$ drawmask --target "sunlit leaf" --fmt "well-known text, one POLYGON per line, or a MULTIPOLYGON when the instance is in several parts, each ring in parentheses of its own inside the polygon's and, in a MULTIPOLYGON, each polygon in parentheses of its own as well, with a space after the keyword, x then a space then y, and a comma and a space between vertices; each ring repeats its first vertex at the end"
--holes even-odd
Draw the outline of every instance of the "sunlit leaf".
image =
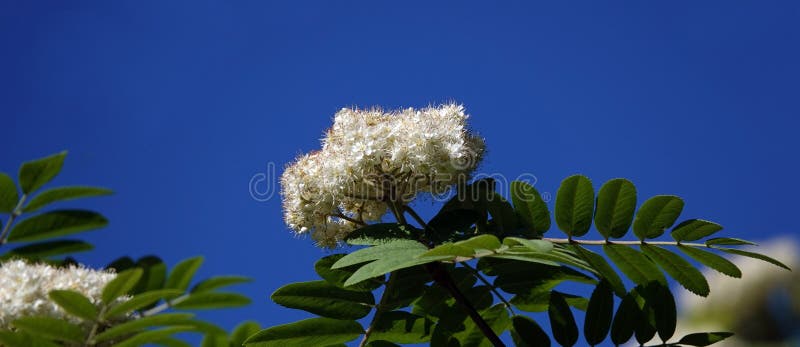
POLYGON ((83 294, 69 290, 54 290, 49 292, 49 297, 65 311, 74 316, 90 322, 98 319, 98 311, 96 306, 87 298, 83 294))
POLYGON ((33 212, 47 205, 57 202, 71 200, 81 198, 109 195, 113 193, 111 190, 105 188, 81 186, 69 186, 67 187, 59 187, 50 189, 43 191, 34 197, 23 209, 24 212, 33 212))
POLYGON ((188 288, 196 272, 203 262, 203 257, 199 256, 183 260, 174 266, 166 281, 165 288, 184 290, 188 288))
POLYGON ((94 212, 82 210, 57 210, 34 216, 26 219, 14 226, 8 239, 9 242, 35 241, 48 238, 52 238, 85 231, 101 228, 108 224, 108 220, 100 214, 94 212))
POLYGON ((263 330, 248 338, 245 342, 245 346, 250 347, 275 347, 298 346, 325 346, 342 343, 354 340, 364 332, 360 324, 356 321, 340 320, 328 318, 312 318, 292 323, 273 327, 263 330))
POLYGON ((102 302, 108 305, 118 298, 130 292, 138 282, 142 275, 143 270, 136 268, 121 272, 103 288, 102 295, 102 302))
POLYGON ((607 238, 611 237, 616 238, 624 237, 631 225, 633 218, 637 200, 637 194, 635 186, 630 181, 620 178, 607 181, 600 189, 597 196, 597 205, 594 218, 596 227, 601 234, 607 238))
POLYGON ((580 175, 573 175, 563 180, 558 190, 556 198, 555 216, 556 222, 559 228, 568 235, 573 236, 582 236, 586 234, 591 226, 594 207, 595 196, 591 181, 587 177, 580 175))
POLYGON ((633 223, 633 230, 635 235, 642 240, 655 238, 661 236, 665 230, 674 224, 682 211, 684 204, 682 199, 676 196, 666 195, 659 195, 646 200, 639 209, 633 223))
POLYGON ((28 194, 36 190, 53 179, 61 170, 66 153, 68 152, 65 151, 46 157, 23 163, 19 172, 19 182, 22 189, 23 193, 28 194))
POLYGON ((0 173, 0 213, 11 213, 16 207, 18 203, 19 199, 18 191, 16 185, 13 180, 10 176, 4 173, 0 173))
POLYGON ((528 183, 520 181, 513 181, 511 184, 511 197, 515 210, 521 218, 526 227, 530 228, 535 234, 543 234, 550 229, 551 222, 550 213, 546 203, 536 189, 528 183))
POLYGON ((710 291, 708 283, 702 273, 692 265, 681 257, 663 248, 652 245, 642 245, 641 248, 645 255, 654 261, 672 277, 686 289, 696 294, 704 297, 708 295, 710 291))
POLYGON ((325 317, 340 319, 360 319, 370 313, 375 302, 371 292, 361 292, 346 290, 323 281, 314 281, 289 284, 280 288, 272 294, 271 299, 280 305, 291 308, 304 310, 325 317))
POLYGON ((646 284, 652 281, 657 281, 661 283, 666 283, 666 279, 663 274, 653 262, 641 253, 628 246, 612 244, 608 244, 603 246, 604 251, 608 256, 619 268, 624 274, 634 282, 638 284, 646 284))
POLYGON ((740 278, 742 275, 741 270, 733 263, 723 257, 713 253, 697 248, 679 245, 678 248, 686 254, 695 260, 723 274, 736 278, 740 278))

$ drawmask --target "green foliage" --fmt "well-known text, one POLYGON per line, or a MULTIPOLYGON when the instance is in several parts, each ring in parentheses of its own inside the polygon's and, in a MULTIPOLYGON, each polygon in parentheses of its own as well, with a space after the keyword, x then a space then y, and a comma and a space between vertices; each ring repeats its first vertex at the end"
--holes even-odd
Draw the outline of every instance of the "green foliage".
POLYGON ((29 194, 35 191, 45 184, 49 182, 60 172, 67 152, 65 151, 46 157, 23 163, 19 171, 19 180, 21 188, 24 194, 29 194))
POLYGON ((62 342, 75 343, 79 343, 83 342, 84 333, 80 327, 72 323, 58 319, 46 317, 25 317, 16 320, 12 323, 14 327, 22 331, 39 336, 44 338, 62 342))
POLYGON ((528 228, 535 234, 543 234, 550 229, 551 222, 549 209, 539 193, 533 186, 521 181, 513 181, 511 184, 511 197, 515 210, 527 228, 528 228))
POLYGON ((584 335, 587 343, 594 346, 600 344, 606 337, 609 331, 613 317, 614 301, 614 297, 613 290, 607 282, 601 282, 595 288, 590 298, 586 312, 584 323, 584 335))
POLYGON ((629 181, 621 178, 617 178, 604 183, 599 190, 597 198, 597 206, 595 214, 595 225, 599 233, 607 239, 608 237, 618 238, 622 237, 626 234, 632 223, 637 200, 637 194, 635 186, 629 181))
POLYGON ((68 290, 54 290, 49 293, 50 298, 68 313, 76 317, 90 322, 96 320, 98 317, 98 311, 95 305, 90 300, 80 293, 68 290))
POLYGON ((511 332, 512 338, 517 346, 524 347, 549 347, 551 344, 550 338, 542 328, 531 318, 524 316, 514 316, 512 319, 512 328, 511 332))
MULTIPOLYGON (((206 341, 225 341, 225 347, 240 346, 246 338, 261 328, 252 322, 233 331, 230 341, 225 331, 209 323, 194 319, 192 314, 175 311, 216 308, 237 307, 250 303, 249 299, 239 294, 216 291, 222 287, 248 282, 247 278, 239 276, 218 276, 201 281, 187 291, 202 260, 198 257, 185 260, 176 265, 167 278, 167 265, 157 256, 145 256, 135 261, 129 257, 118 258, 108 266, 118 274, 101 291, 99 300, 92 300, 77 291, 65 290, 52 290, 48 298, 79 323, 50 317, 25 317, 12 322, 13 330, 0 330, 0 345, 14 347, 91 346, 139 346, 150 344, 169 346, 190 346, 172 335, 185 332, 193 332, 206 335, 206 341)), ((112 194, 109 189, 84 186, 55 187, 38 192, 44 185, 49 183, 61 170, 66 152, 24 163, 18 172, 22 195, 9 175, 0 172, 0 212, 9 214, 6 224, 1 224, 0 247, 8 242, 22 243, 0 255, 0 261, 16 259, 46 263, 56 267, 77 263, 69 255, 90 250, 94 247, 85 241, 60 237, 105 227, 108 223, 107 219, 97 212, 78 209, 46 210, 54 203, 112 194)))
POLYGON ((577 342, 579 335, 577 324, 567 302, 563 296, 557 292, 553 292, 550 296, 550 300, 548 314, 554 339, 562 346, 572 346, 577 342))
POLYGON ((16 185, 13 180, 9 175, 4 173, 0 173, 0 212, 5 213, 10 213, 16 208, 19 198, 17 189, 16 185))
POLYGON ((23 209, 24 212, 33 212, 40 209, 45 206, 57 202, 89 197, 103 196, 113 194, 111 190, 104 188, 81 186, 70 186, 68 187, 59 187, 46 190, 40 193, 31 200, 23 209))
POLYGON ((108 220, 100 214, 91 211, 81 210, 56 210, 28 218, 22 221, 13 228, 8 239, 9 242, 18 242, 35 241, 53 238, 96 229, 104 227, 108 224, 108 220))
MULTIPOLYGON (((662 270, 690 291, 705 297, 711 291, 703 274, 683 256, 732 277, 742 277, 742 272, 719 252, 759 259, 789 269, 785 265, 768 256, 730 246, 754 245, 751 241, 716 236, 723 226, 703 219, 688 219, 673 227, 685 204, 678 196, 662 195, 647 199, 636 211, 637 189, 630 181, 619 178, 606 181, 596 193, 589 178, 578 174, 566 178, 557 189, 554 222, 569 237, 565 239, 544 238, 552 223, 549 208, 535 187, 520 181, 512 182, 508 200, 496 191, 492 178, 458 185, 459 194, 445 203, 433 219, 410 226, 402 214, 411 208, 399 200, 392 205, 397 222, 366 225, 346 236, 345 243, 361 247, 349 253, 323 256, 314 267, 321 280, 289 284, 272 293, 271 300, 286 307, 303 310, 320 317, 264 329, 256 322, 245 322, 229 332, 197 318, 188 311, 237 307, 251 303, 247 297, 220 289, 249 282, 245 276, 218 276, 198 281, 194 278, 204 258, 188 258, 169 268, 160 258, 150 255, 139 258, 121 257, 107 266, 119 273, 102 291, 102 301, 96 303, 76 291, 52 290, 49 298, 82 324, 44 317, 26 317, 13 322, 15 331, 0 330, 0 344, 10 346, 138 346, 143 345, 188 346, 177 334, 188 332, 203 334, 202 346, 341 346, 363 335, 362 345, 380 347, 412 343, 429 343, 433 346, 499 346, 498 337, 507 332, 518 346, 550 346, 551 338, 533 318, 516 312, 547 312, 553 340, 566 347, 578 343, 581 330, 588 345, 601 345, 607 339, 618 346, 634 338, 642 345, 657 336, 667 345, 705 346, 729 337, 729 333, 694 333, 672 343, 677 317, 675 301, 662 270), (592 289, 590 298, 563 292, 560 286, 568 282, 592 289), (587 311, 580 330, 572 309, 587 311), (601 240, 580 240, 595 226, 601 240), (673 241, 655 241, 670 227, 673 241), (636 284, 629 292, 619 271, 636 284), (620 241, 632 229, 637 241, 620 241), (601 245, 606 257, 589 249, 601 245), (364 319, 365 328, 356 319, 364 319)), ((86 186, 55 187, 37 192, 59 174, 66 152, 22 164, 18 186, 9 175, 0 173, 0 213, 6 213, 0 243, 20 242, 0 256, 0 262, 17 257, 60 265, 74 260, 65 256, 93 249, 87 242, 61 237, 104 227, 109 222, 98 212, 76 209, 46 210, 55 203, 110 194, 111 190, 86 186)))
POLYGON ((572 237, 578 237, 586 234, 591 226, 594 206, 594 192, 591 181, 587 177, 580 175, 574 175, 563 180, 557 192, 556 201, 555 217, 558 227, 568 235, 572 237))
POLYGON ((359 319, 369 314, 375 301, 371 292, 352 291, 338 287, 325 281, 313 281, 289 284, 280 288, 272 294, 271 299, 280 305, 291 308, 304 310, 325 317, 340 319, 359 319))
POLYGON ((663 234, 665 230, 674 224, 682 211, 684 204, 683 200, 677 196, 665 195, 659 195, 646 200, 642 205, 636 215, 633 225, 634 234, 641 240, 657 238, 663 234))
POLYGON ((245 346, 250 347, 271 347, 300 346, 325 346, 348 342, 355 339, 364 332, 360 324, 355 321, 326 318, 312 318, 293 323, 277 326, 262 330, 248 338, 245 342, 245 346))

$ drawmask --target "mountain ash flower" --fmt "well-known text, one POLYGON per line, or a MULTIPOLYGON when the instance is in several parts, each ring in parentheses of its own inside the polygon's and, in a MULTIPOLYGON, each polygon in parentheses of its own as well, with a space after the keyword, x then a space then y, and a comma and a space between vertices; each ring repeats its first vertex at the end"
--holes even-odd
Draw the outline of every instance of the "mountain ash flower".
POLYGON ((334 247, 351 231, 363 223, 378 221, 387 211, 389 204, 401 206, 412 200, 420 193, 440 193, 459 181, 466 181, 482 159, 485 147, 483 139, 468 131, 466 121, 468 117, 462 105, 448 104, 420 109, 410 108, 389 112, 376 108, 365 110, 344 108, 335 114, 333 126, 327 131, 322 141, 322 149, 302 156, 286 168, 281 178, 285 223, 298 234, 309 233, 321 246, 334 247))
POLYGON ((48 293, 53 290, 71 290, 81 293, 96 304, 100 304, 102 291, 106 284, 116 277, 115 273, 90 269, 80 266, 72 266, 65 268, 59 268, 44 264, 31 264, 21 260, 11 260, 3 263, 0 267, 0 329, 9 329, 13 321, 21 317, 42 316, 67 320, 74 323, 80 323, 80 319, 74 317, 68 314, 49 298, 48 293))

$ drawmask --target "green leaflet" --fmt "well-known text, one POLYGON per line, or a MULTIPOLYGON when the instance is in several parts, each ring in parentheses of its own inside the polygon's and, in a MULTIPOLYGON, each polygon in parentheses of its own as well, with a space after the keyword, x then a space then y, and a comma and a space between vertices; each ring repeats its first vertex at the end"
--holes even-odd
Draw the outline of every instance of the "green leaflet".
POLYGON ((390 242, 399 239, 411 239, 414 233, 420 231, 409 226, 406 226, 395 223, 379 223, 365 226, 353 231, 345 238, 345 242, 352 245, 378 245, 390 242))
POLYGON ((254 321, 245 321, 236 326, 233 330, 230 335, 230 346, 242 346, 247 338, 255 334, 262 329, 261 328, 260 324, 254 321))
POLYGON ((666 285, 666 279, 663 274, 653 262, 641 253, 630 247, 622 245, 608 244, 603 246, 604 251, 608 256, 619 268, 624 274, 634 282, 638 284, 646 284, 652 281, 657 281, 666 285))
MULTIPOLYGON (((494 333, 500 336, 509 326, 511 321, 505 306, 501 304, 497 304, 485 310, 479 312, 494 333)), ((492 345, 470 318, 464 322, 465 330, 454 334, 453 337, 458 339, 462 346, 489 347, 492 345)))
POLYGON ((113 317, 126 314, 135 310, 138 310, 149 306, 164 298, 172 297, 180 295, 184 292, 173 289, 165 289, 163 290, 156 290, 140 293, 135 295, 128 300, 120 302, 117 304, 110 307, 105 313, 104 318, 113 317))
POLYGON ((725 258, 713 253, 701 249, 679 245, 677 248, 695 260, 723 274, 736 278, 740 278, 742 274, 740 269, 734 264, 725 258))
POLYGON ((617 296, 623 297, 627 292, 621 278, 620 278, 615 269, 612 268, 605 259, 605 258, 596 253, 584 248, 579 245, 573 245, 573 249, 575 249, 577 254, 592 267, 597 270, 600 276, 607 281, 612 287, 617 296))
POLYGON ((161 313, 161 314, 145 317, 123 323, 112 327, 95 336, 93 340, 96 343, 110 340, 138 332, 154 326, 162 326, 185 325, 189 324, 193 315, 186 313, 161 313))
POLYGON ((577 341, 579 336, 579 332, 572 313, 564 297, 557 292, 553 292, 550 296, 550 300, 548 314, 550 320, 553 337, 561 346, 569 347, 574 345, 577 341))
POLYGON ((352 276, 355 271, 359 269, 358 265, 354 265, 342 268, 333 269, 332 266, 347 254, 334 254, 322 258, 316 262, 314 266, 317 274, 329 283, 345 289, 356 291, 371 291, 376 289, 383 285, 385 278, 383 275, 346 287, 344 285, 348 278, 352 276))
POLYGON ((594 206, 594 192, 591 181, 587 177, 580 175, 573 175, 563 180, 558 190, 556 198, 555 217, 558 227, 569 236, 582 236, 586 234, 591 226, 594 206))
POLYGON ((37 336, 58 341, 77 343, 82 343, 84 338, 84 332, 80 327, 64 320, 46 317, 24 317, 12 322, 13 326, 21 330, 37 336))
POLYGON ((220 288, 243 283, 247 283, 252 281, 250 278, 241 276, 216 276, 202 281, 193 287, 190 291, 192 293, 197 293, 215 290, 220 288))
POLYGON ((694 346, 707 346, 723 340, 735 334, 727 332, 708 332, 706 333, 696 333, 687 335, 682 338, 678 343, 680 344, 694 346))
POLYGON ((365 248, 346 255, 331 266, 332 270, 384 258, 390 258, 400 256, 406 257, 408 253, 415 253, 414 256, 421 254, 428 249, 424 245, 416 241, 410 240, 394 240, 383 244, 365 248))
POLYGON ((550 338, 542 328, 531 318, 517 315, 512 318, 512 328, 511 332, 512 338, 518 347, 549 347, 551 344, 550 338))
POLYGON ((696 294, 704 297, 708 295, 710 291, 708 283, 702 273, 681 257, 663 248, 651 245, 642 245, 641 248, 645 255, 654 261, 672 277, 680 283, 686 289, 696 294))
POLYGON ((190 326, 174 326, 165 328, 143 332, 137 334, 119 343, 114 344, 114 347, 136 347, 152 343, 156 343, 168 338, 177 333, 194 330, 194 328, 190 326))
POLYGON ((67 153, 66 150, 62 152, 46 157, 23 163, 19 172, 19 182, 22 189, 23 193, 28 194, 36 190, 53 179, 60 171, 62 167, 64 159, 67 153))
POLYGON ((54 241, 47 241, 30 244, 12 249, 6 256, 16 256, 29 259, 44 258, 58 255, 82 252, 92 250, 94 247, 90 244, 83 241, 75 240, 58 240, 54 241))
POLYGON ((111 304, 115 300, 131 291, 137 283, 141 277, 143 272, 141 269, 136 268, 121 272, 103 288, 102 295, 102 300, 104 304, 111 304))
POLYGON ((81 210, 56 210, 31 217, 24 220, 12 228, 11 233, 8 238, 8 242, 38 241, 42 239, 58 237, 70 234, 92 230, 104 227, 108 224, 108 220, 100 214, 91 211, 81 210))
POLYGON ((584 322, 584 336, 588 344, 593 346, 601 343, 606 337, 609 332, 613 316, 614 304, 614 295, 611 286, 606 282, 602 280, 595 288, 589 300, 584 322))
POLYGON ((375 302, 371 292, 361 292, 346 290, 323 281, 314 281, 289 284, 280 288, 272 294, 271 299, 280 305, 291 308, 300 309, 325 317, 340 319, 360 319, 369 314, 375 302))
POLYGON ((684 204, 683 200, 677 196, 667 195, 659 195, 646 200, 642 205, 636 215, 633 225, 634 234, 641 240, 656 238, 662 235, 666 229, 673 225, 682 211, 684 204))
POLYGON ((629 181, 621 178, 608 180, 600 189, 597 198, 597 205, 594 219, 595 225, 599 232, 606 238, 612 237, 617 238, 623 237, 627 232, 631 225, 633 218, 637 200, 637 194, 635 186, 629 181))
POLYGON ((614 317, 612 324, 610 333, 611 341, 616 345, 621 345, 627 342, 633 336, 636 323, 640 318, 641 314, 633 294, 630 293, 623 297, 614 317))
POLYGON ((33 212, 45 206, 56 202, 76 199, 81 198, 109 195, 113 193, 111 190, 105 188, 81 186, 67 186, 54 188, 43 191, 34 197, 23 209, 24 212, 33 212))
POLYGON ((699 219, 690 219, 679 224, 672 229, 671 236, 677 241, 695 241, 709 236, 723 229, 723 227, 716 223, 699 219))
POLYGON ((781 262, 771 257, 761 254, 737 249, 723 248, 715 248, 724 252, 737 255, 744 256, 764 261, 791 271, 789 267, 781 262))
POLYGON ((546 204, 537 190, 528 183, 520 181, 511 181, 511 197, 515 210, 520 217, 524 225, 532 230, 535 234, 543 234, 548 231, 551 225, 550 213, 546 204))
POLYGON ((98 309, 91 301, 82 294, 71 290, 54 290, 49 293, 50 300, 52 300, 68 313, 89 322, 97 320, 98 316, 98 309))
POLYGON ((0 213, 10 213, 14 210, 18 203, 19 197, 16 185, 11 177, 5 173, 0 173, 0 213))
POLYGON ((194 275, 203 262, 203 257, 192 257, 194 258, 185 259, 174 266, 168 278, 166 279, 165 288, 171 289, 186 290, 189 286, 194 275))
POLYGON ((735 238, 712 238, 705 241, 706 246, 718 245, 757 245, 756 243, 749 241, 741 239, 735 238))
POLYGON ((371 340, 384 340, 402 344, 421 343, 430 341, 434 323, 427 318, 402 311, 393 311, 383 313, 373 327, 373 331, 371 335, 371 340))
POLYGON ((484 234, 469 239, 452 243, 446 243, 436 247, 420 255, 419 257, 445 257, 454 259, 457 257, 473 257, 480 250, 493 251, 501 247, 501 243, 494 235, 484 234))
POLYGON ((251 300, 247 297, 243 295, 235 293, 215 292, 201 292, 190 294, 186 297, 180 300, 177 299, 172 302, 171 306, 178 309, 191 310, 228 308, 245 306, 251 303, 251 300))
POLYGON ((312 318, 292 323, 273 327, 263 330, 249 337, 245 342, 245 346, 250 347, 275 347, 298 346, 325 346, 348 342, 353 340, 365 332, 359 323, 355 321, 341 320, 326 318, 312 318))

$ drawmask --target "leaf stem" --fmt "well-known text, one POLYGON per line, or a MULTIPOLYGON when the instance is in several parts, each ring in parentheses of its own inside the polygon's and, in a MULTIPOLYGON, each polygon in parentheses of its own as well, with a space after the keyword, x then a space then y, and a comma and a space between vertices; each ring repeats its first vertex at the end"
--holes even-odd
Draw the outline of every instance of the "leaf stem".
POLYGON ((383 309, 387 302, 391 292, 392 291, 396 281, 396 272, 392 272, 390 275, 381 297, 380 301, 375 307, 376 311, 369 325, 365 331, 364 336, 359 344, 359 347, 364 347, 368 342, 370 336, 373 331, 375 325, 383 314, 383 309))
POLYGON ((409 206, 404 206, 404 210, 423 228, 427 229, 427 224, 421 217, 418 213, 409 206))
POLYGON ((489 282, 478 270, 470 265, 466 262, 463 262, 462 265, 463 266, 471 271, 476 277, 478 279, 489 287, 496 297, 502 302, 503 302, 509 312, 512 316, 516 315, 513 309, 511 304, 505 298, 497 289, 494 285, 489 282))
POLYGON ((11 226, 14 222, 16 218, 22 214, 22 207, 27 198, 27 194, 23 194, 18 202, 16 207, 13 209, 8 221, 4 226, 2 231, 0 234, 0 245, 6 244, 11 228, 11 226))

